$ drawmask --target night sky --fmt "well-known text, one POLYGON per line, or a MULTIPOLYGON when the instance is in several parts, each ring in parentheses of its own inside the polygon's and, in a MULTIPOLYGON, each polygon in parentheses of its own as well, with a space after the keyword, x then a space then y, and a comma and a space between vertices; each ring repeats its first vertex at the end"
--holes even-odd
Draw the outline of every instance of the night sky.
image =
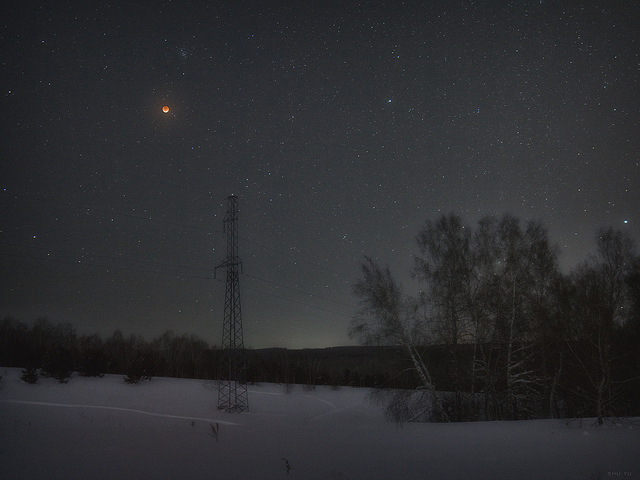
POLYGON ((74 325, 79 333, 99 332, 106 338, 116 329, 153 338, 167 329, 200 336, 211 344, 220 344, 225 284, 224 270, 213 277, 214 267, 226 258, 226 240, 222 227, 228 195, 239 197, 239 254, 244 263, 240 282, 246 347, 320 347, 351 344, 346 331, 359 302, 350 292, 365 254, 392 268, 408 292, 414 287, 408 274, 417 250, 414 239, 424 221, 453 211, 472 227, 482 215, 510 212, 523 220, 541 219, 560 248, 560 262, 566 273, 595 250, 594 231, 610 225, 640 239, 640 8, 635 1, 610 1, 599 4, 543 1, 501 2, 181 2, 17 2, 4 6, 1 20, 0 213, 0 318, 11 316, 28 324, 40 316, 74 325))

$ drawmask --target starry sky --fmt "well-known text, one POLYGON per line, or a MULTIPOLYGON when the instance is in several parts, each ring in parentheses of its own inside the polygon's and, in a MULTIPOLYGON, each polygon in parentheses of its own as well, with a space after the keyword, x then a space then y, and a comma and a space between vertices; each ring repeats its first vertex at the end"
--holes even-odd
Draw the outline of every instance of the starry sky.
POLYGON ((29 323, 41 316, 73 324, 79 333, 111 334, 116 328, 151 339, 169 328, 220 345, 225 284, 224 272, 212 273, 227 254, 223 223, 228 195, 239 196, 239 254, 244 264, 240 282, 245 345, 249 347, 320 347, 352 344, 346 329, 359 304, 350 291, 366 254, 391 267, 407 291, 415 288, 409 276, 417 250, 414 239, 424 221, 454 211, 471 227, 484 215, 509 212, 524 220, 541 219, 560 250, 560 264, 566 273, 595 250, 594 231, 610 225, 640 239, 640 6, 630 1, 592 3, 535 1, 435 2, 279 2, 238 0, 226 2, 19 2, 3 7, 1 26, 0 207, 0 315, 29 323))

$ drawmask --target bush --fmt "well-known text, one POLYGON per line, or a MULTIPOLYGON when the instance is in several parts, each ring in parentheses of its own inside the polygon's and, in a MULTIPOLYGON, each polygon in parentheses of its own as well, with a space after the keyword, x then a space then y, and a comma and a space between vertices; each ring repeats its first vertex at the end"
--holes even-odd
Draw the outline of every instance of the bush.
POLYGON ((27 368, 22 370, 22 374, 21 379, 27 383, 34 384, 37 382, 38 378, 38 374, 37 369, 33 368, 34 367, 29 367, 27 368))
POLYGON ((107 367, 107 362, 102 352, 98 350, 89 350, 82 355, 79 363, 78 372, 81 376, 90 377, 103 377, 107 367))
POLYGON ((142 381, 147 380, 151 380, 152 376, 151 370, 146 360, 144 355, 138 353, 127 367, 126 376, 124 377, 124 381, 129 384, 136 384, 142 381))
POLYGON ((51 349, 46 353, 41 372, 43 376, 53 377, 61 383, 67 383, 74 370, 75 361, 72 353, 70 350, 62 348, 63 349, 51 349))

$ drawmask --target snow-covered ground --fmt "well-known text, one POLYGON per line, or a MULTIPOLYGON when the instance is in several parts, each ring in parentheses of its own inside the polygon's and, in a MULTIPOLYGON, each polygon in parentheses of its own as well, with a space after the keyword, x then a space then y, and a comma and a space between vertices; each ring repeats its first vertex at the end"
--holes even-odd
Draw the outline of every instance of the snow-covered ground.
POLYGON ((0 368, 0 478, 7 479, 343 479, 561 479, 640 478, 640 418, 596 427, 593 420, 565 422, 556 420, 449 424, 397 424, 385 420, 379 407, 367 401, 368 390, 343 387, 337 391, 326 387, 307 392, 298 385, 287 395, 284 386, 268 384, 249 387, 250 413, 230 414, 216 410, 217 391, 212 383, 198 380, 159 378, 137 385, 126 385, 120 375, 101 378, 73 377, 67 385, 42 377, 35 386, 20 381, 20 369, 0 368), (211 424, 219 426, 217 440, 212 434, 211 424))

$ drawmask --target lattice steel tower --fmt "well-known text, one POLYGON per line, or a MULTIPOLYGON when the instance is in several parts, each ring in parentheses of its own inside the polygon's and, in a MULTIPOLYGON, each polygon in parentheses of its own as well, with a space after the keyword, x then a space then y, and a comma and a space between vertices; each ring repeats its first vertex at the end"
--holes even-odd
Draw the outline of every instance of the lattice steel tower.
POLYGON ((232 194, 227 200, 227 210, 224 220, 224 229, 227 235, 227 258, 214 269, 227 268, 222 343, 221 375, 219 384, 218 409, 229 411, 241 412, 248 409, 248 399, 246 379, 246 359, 244 349, 239 284, 239 269, 243 265, 238 255, 238 232, 237 228, 238 212, 238 198, 232 194))

